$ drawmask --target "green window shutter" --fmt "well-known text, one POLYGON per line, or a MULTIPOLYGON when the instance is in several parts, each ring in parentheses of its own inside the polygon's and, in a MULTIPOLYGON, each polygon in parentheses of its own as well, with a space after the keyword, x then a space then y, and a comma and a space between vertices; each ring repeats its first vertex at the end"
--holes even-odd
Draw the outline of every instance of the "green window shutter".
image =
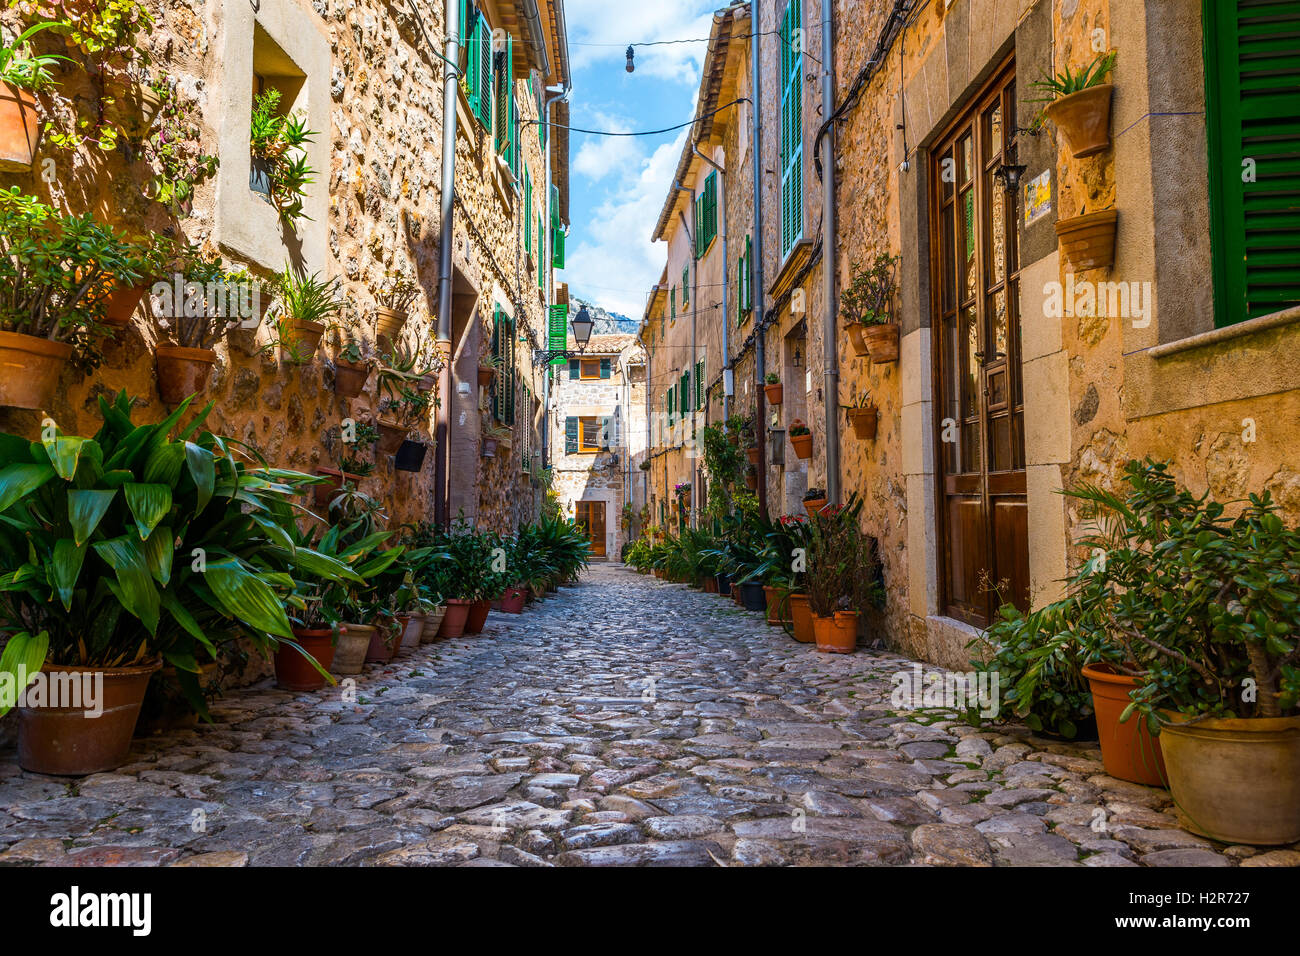
POLYGON ((745 250, 744 302, 743 307, 746 312, 751 312, 753 308, 753 292, 754 270, 752 243, 752 237, 747 236, 745 250))
POLYGON ((687 265, 683 270, 682 283, 682 301, 684 306, 688 305, 690 300, 689 298, 690 294, 689 288, 690 280, 690 269, 687 265))
POLYGON ((1203 11, 1209 157, 1209 205, 1216 326, 1225 326, 1300 305, 1300 124, 1297 83, 1300 72, 1300 2, 1257 3, 1252 0, 1204 0, 1203 11))
POLYGON ((676 396, 675 392, 675 388, 670 388, 667 394, 665 403, 667 411, 668 424, 671 428, 675 419, 674 410, 676 396))
POLYGON ((552 229, 558 230, 561 226, 560 211, 560 195, 558 185, 553 183, 551 186, 550 199, 552 229))
POLYGON ((545 288, 545 261, 543 243, 542 239, 543 235, 543 222, 541 214, 539 213, 537 219, 538 255, 538 288, 545 288))
POLYGON ((507 37, 505 50, 500 54, 496 67, 497 84, 495 99, 495 141, 497 152, 507 161, 507 165, 513 168, 513 141, 514 137, 513 118, 513 37, 507 37))
POLYGON ((577 359, 569 359, 569 380, 580 380, 580 361, 577 359))
MULTIPOLYGON (((498 370, 493 382, 492 409, 493 416, 497 421, 501 420, 503 412, 503 388, 502 381, 504 370, 503 366, 498 366, 498 370)), ((491 355, 495 361, 500 362, 502 355, 500 306, 494 306, 492 326, 491 355)))
POLYGON ((578 440, 579 418, 570 416, 566 418, 565 441, 565 453, 569 455, 577 454, 578 450, 578 440))
POLYGON ((611 448, 614 444, 612 430, 612 417, 603 415, 600 419, 600 447, 607 449, 611 448))
POLYGON ((703 255, 704 243, 704 238, 702 230, 702 208, 703 210, 702 197, 693 197, 691 201, 692 205, 694 227, 695 243, 694 255, 697 260, 703 255))
POLYGON ((479 36, 478 42, 479 52, 478 60, 479 80, 478 88, 480 93, 477 114, 485 129, 491 132, 493 124, 494 102, 494 89, 493 80, 494 68, 492 44, 492 31, 485 17, 480 13, 478 30, 479 36))
MULTIPOLYGON (((548 326, 548 351, 564 351, 567 347, 568 305, 561 304, 550 306, 548 326)), ((551 366, 562 366, 566 364, 566 359, 561 356, 552 360, 551 366)))
POLYGON ((705 407, 704 394, 704 373, 705 365, 703 359, 696 364, 695 371, 696 386, 695 403, 697 409, 702 409, 705 407))
POLYGON ((671 318, 675 321, 676 315, 676 286, 670 288, 670 300, 671 318))
POLYGON ((531 256, 532 250, 532 210, 533 206, 532 195, 532 184, 530 171, 525 166, 524 177, 525 181, 524 194, 525 199, 524 206, 525 232, 525 252, 531 256))
POLYGON ((516 396, 518 389, 518 382, 517 355, 516 350, 518 341, 514 319, 506 316, 506 343, 505 360, 508 373, 502 376, 508 379, 505 407, 505 423, 512 426, 515 424, 516 405, 516 396))
POLYGON ((600 379, 609 379, 612 373, 611 366, 611 360, 607 357, 600 359, 600 379))
POLYGON ((794 33, 801 27, 800 0, 791 0, 784 15, 780 32, 781 58, 781 251, 783 259, 802 236, 803 202, 803 162, 802 97, 803 89, 802 66, 802 53, 793 48, 794 33))
POLYGON ((553 233, 553 249, 552 264, 555 269, 565 269, 565 253, 566 235, 561 228, 556 227, 553 233))

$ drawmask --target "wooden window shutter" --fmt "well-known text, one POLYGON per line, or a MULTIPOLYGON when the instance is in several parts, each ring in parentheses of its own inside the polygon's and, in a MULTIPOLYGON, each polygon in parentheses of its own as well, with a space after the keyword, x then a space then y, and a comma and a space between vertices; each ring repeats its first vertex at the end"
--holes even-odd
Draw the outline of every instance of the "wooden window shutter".
POLYGON ((545 263, 543 238, 543 219, 539 212, 537 219, 538 257, 538 288, 545 288, 545 263))
POLYGON ((479 79, 478 83, 479 95, 477 114, 485 129, 491 131, 493 127, 494 104, 492 30, 486 19, 480 12, 479 18, 478 61, 479 79))
POLYGON ((600 379, 609 379, 611 376, 611 360, 607 357, 600 358, 600 379))
POLYGON ((1300 162, 1300 125, 1297 82, 1300 70, 1300 2, 1260 3, 1256 0, 1204 0, 1203 15, 1207 86, 1207 131, 1209 143, 1209 199, 1216 326, 1222 327, 1300 305, 1300 162))
POLYGON ((565 454, 570 455, 577 454, 578 450, 579 436, 579 418, 570 416, 566 418, 565 443, 565 454))
POLYGON ((502 342, 500 306, 494 306, 493 313, 491 349, 492 358, 497 364, 497 373, 493 381, 492 408, 492 415, 498 421, 502 420, 504 410, 503 395, 503 387, 504 368, 501 364, 502 358, 502 342))
POLYGON ((550 189, 551 224, 553 229, 558 231, 561 225, 560 212, 560 194, 557 184, 552 183, 550 189))
POLYGON ((683 270, 682 283, 682 301, 684 306, 689 304, 690 298, 689 284, 690 278, 690 269, 687 265, 683 270))
POLYGON ((525 167, 524 177, 525 181, 524 191, 525 195, 524 215, 525 225, 525 236, 524 240, 525 252, 531 256, 532 250, 532 210, 533 206, 532 195, 532 184, 530 171, 525 167))
POLYGON ((552 264, 555 269, 565 269, 565 253, 566 235, 562 229, 557 226, 553 232, 553 249, 552 264))
POLYGON ((506 370, 501 373, 503 377, 508 379, 505 406, 505 420, 506 424, 513 426, 515 422, 516 406, 516 398, 518 386, 517 352, 516 354, 517 343, 516 326, 513 318, 504 316, 506 348, 505 353, 506 370))
POLYGON ((497 150, 506 160, 509 167, 513 169, 513 149, 514 137, 513 114, 513 37, 507 36, 505 50, 498 54, 498 61, 496 65, 497 77, 495 132, 495 141, 497 150))
MULTIPOLYGON (((568 305, 561 304, 551 306, 549 315, 548 328, 548 351, 564 351, 567 347, 568 305)), ((566 364, 565 358, 558 357, 552 360, 552 366, 562 366, 566 364)))
POLYGON ((705 404, 704 399, 704 378, 705 362, 702 360, 696 364, 695 371, 695 407, 698 409, 703 409, 705 404))
POLYGON ((675 320, 676 316, 676 286, 670 288, 670 304, 671 318, 675 320))

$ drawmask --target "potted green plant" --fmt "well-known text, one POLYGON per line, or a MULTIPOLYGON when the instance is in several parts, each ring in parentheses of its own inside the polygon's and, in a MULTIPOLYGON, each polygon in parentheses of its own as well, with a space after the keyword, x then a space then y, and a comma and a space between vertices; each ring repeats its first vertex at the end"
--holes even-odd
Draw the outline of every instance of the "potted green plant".
POLYGON ((1296 637, 1300 632, 1300 530, 1285 526, 1268 492, 1230 506, 1180 488, 1161 461, 1130 462, 1125 468, 1126 496, 1089 486, 1069 493, 1091 506, 1101 529, 1087 544, 1099 550, 1078 583, 1084 614, 1075 626, 1082 644, 1136 674, 1137 684, 1121 717, 1159 735, 1171 792, 1185 827, 1222 842, 1273 845, 1300 841, 1300 673, 1296 637))
POLYGON ((873 363, 897 362, 899 349, 899 327, 893 319, 893 302, 896 290, 899 258, 885 253, 878 253, 870 268, 862 269, 854 266, 852 282, 841 294, 840 313, 845 322, 851 345, 858 356, 869 356, 873 363))
POLYGON ((809 427, 800 419, 796 418, 790 425, 788 432, 790 442, 798 458, 808 460, 811 456, 813 439, 809 427))
POLYGON ((343 398, 352 399, 361 395, 368 381, 371 369, 359 331, 359 316, 349 303, 342 308, 336 330, 338 339, 334 361, 335 380, 334 387, 336 394, 343 398))
POLYGON ((124 761, 149 676, 166 661, 174 667, 196 709, 204 706, 197 680, 202 658, 215 659, 220 649, 239 637, 266 655, 293 636, 283 602, 293 583, 281 570, 290 560, 328 574, 346 573, 320 555, 286 548, 284 528, 293 521, 292 498, 312 479, 294 472, 270 469, 243 454, 239 443, 200 430, 211 405, 187 422, 188 402, 157 424, 137 425, 131 421, 132 401, 122 392, 113 403, 98 399, 103 425, 92 438, 65 436, 51 425, 36 444, 15 435, 0 435, 0 617, 13 632, 1 664, 18 687, 41 671, 71 681, 103 681, 103 716, 88 716, 83 706, 29 704, 20 711, 19 763, 33 772, 76 775, 111 769, 124 761), (23 680, 10 668, 20 661, 27 670, 23 680))
POLYGON ((875 541, 862 533, 858 524, 863 502, 854 494, 846 505, 826 508, 809 519, 808 527, 807 568, 806 576, 818 652, 852 653, 856 646, 860 613, 870 606, 879 606, 883 599, 875 541))
POLYGON ((34 94, 53 85, 55 81, 51 69, 67 57, 52 55, 37 55, 32 52, 30 40, 36 33, 57 25, 51 21, 31 25, 8 44, 0 40, 0 171, 14 172, 30 169, 40 138, 40 119, 34 94))
POLYGON ((311 275, 297 273, 287 266, 277 280, 280 300, 280 312, 277 319, 278 342, 283 358, 292 364, 311 364, 329 322, 342 308, 340 283, 337 277, 327 280, 321 279, 318 272, 311 275))
POLYGON ((1047 95, 1029 102, 1047 102, 1042 115, 1055 124, 1065 138, 1074 158, 1083 158, 1103 152, 1110 147, 1110 121, 1113 84, 1104 82, 1113 70, 1117 56, 1116 51, 1099 53, 1091 62, 1075 71, 1068 67, 1061 73, 1032 82, 1030 86, 1047 95))
POLYGON ((0 192, 0 286, 6 290, 0 305, 0 379, 0 405, 38 410, 49 403, 64 368, 71 362, 84 371, 94 370, 102 359, 97 343, 110 331, 103 323, 105 304, 103 290, 111 284, 134 285, 147 267, 142 250, 119 233, 88 216, 67 216, 15 188, 0 192))
POLYGON ((191 214, 196 187, 214 176, 219 165, 218 157, 203 152, 199 111, 195 102, 181 97, 176 89, 165 83, 157 83, 150 88, 159 99, 157 120, 152 125, 140 148, 141 158, 152 166, 154 174, 151 184, 151 198, 183 217, 191 214))
POLYGON ((191 247, 183 257, 173 283, 161 282, 156 285, 155 318, 162 340, 155 350, 159 394, 164 404, 177 405, 188 397, 204 393, 218 356, 214 346, 231 330, 254 320, 253 304, 248 289, 233 281, 219 258, 212 258, 191 247))
POLYGON ((375 293, 376 307, 376 338, 381 350, 390 352, 396 349, 400 334, 409 316, 409 311, 419 291, 419 287, 412 277, 404 272, 389 272, 375 293))
POLYGON ((307 129, 305 118, 297 113, 281 113, 280 108, 281 91, 270 87, 255 98, 251 115, 250 146, 251 154, 250 189, 263 195, 276 209, 281 222, 290 229, 296 229, 298 219, 306 217, 303 210, 307 186, 313 183, 317 171, 308 165, 304 148, 319 133, 307 129))
POLYGON ((764 388, 767 402, 771 405, 778 406, 782 404, 783 400, 783 386, 779 374, 775 372, 769 372, 766 376, 764 388))

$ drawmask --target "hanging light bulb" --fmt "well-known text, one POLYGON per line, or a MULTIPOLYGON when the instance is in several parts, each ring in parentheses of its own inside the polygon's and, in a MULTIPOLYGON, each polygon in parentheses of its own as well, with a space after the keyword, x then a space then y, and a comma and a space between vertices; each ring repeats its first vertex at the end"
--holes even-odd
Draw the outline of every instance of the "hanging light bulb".
POLYGON ((633 46, 629 45, 626 52, 626 73, 633 73, 635 69, 634 58, 634 50, 633 46))

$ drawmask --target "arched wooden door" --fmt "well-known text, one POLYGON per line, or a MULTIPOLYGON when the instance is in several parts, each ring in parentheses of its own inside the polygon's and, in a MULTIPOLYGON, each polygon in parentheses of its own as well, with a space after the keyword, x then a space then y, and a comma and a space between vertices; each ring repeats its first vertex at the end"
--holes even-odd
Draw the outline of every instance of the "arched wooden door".
POLYGON ((943 613, 980 627, 989 624, 999 603, 1009 602, 1025 609, 1030 595, 1019 302, 1018 194, 1007 190, 998 171, 1016 164, 1015 66, 1009 61, 989 82, 930 152, 931 226, 936 403, 943 613))

